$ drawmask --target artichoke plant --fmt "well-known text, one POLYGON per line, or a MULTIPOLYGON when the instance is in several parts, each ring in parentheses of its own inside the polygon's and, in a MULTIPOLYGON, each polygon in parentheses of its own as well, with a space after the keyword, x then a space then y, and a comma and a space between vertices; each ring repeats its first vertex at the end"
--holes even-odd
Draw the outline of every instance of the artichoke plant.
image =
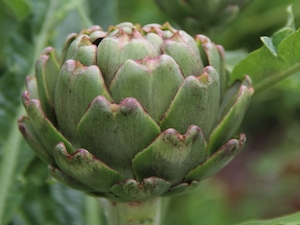
POLYGON ((237 17, 239 13, 251 0, 194 0, 190 1, 174 0, 155 0, 156 2, 163 11, 181 26, 189 32, 199 31, 207 33, 210 35, 219 33, 217 31, 224 28, 237 17))
MULTIPOLYGON (((135 204, 148 205, 146 216, 142 213, 136 214, 140 221, 149 219, 149 206, 161 196, 174 196, 189 191, 198 185, 200 181, 213 175, 226 165, 242 148, 246 137, 242 133, 238 139, 231 139, 239 127, 253 92, 250 80, 247 75, 243 81, 237 81, 229 88, 224 65, 224 52, 221 46, 216 45, 203 35, 192 37, 182 30, 176 30, 167 23, 162 25, 150 24, 143 27, 129 23, 112 26, 106 32, 96 25, 77 34, 70 34, 66 40, 61 59, 58 61, 54 48, 48 47, 43 51, 36 63, 35 76, 28 77, 26 81, 27 91, 23 92, 22 100, 28 115, 19 118, 19 129, 28 143, 42 161, 49 165, 49 170, 55 179, 73 188, 97 197, 103 197, 121 208, 125 205, 130 206, 135 204)), ((123 224, 117 221, 110 224, 123 224)))

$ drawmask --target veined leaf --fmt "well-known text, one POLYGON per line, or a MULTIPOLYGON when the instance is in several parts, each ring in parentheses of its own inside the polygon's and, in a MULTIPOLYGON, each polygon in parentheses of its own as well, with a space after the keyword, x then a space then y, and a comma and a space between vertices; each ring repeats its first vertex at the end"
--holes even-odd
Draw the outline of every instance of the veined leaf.
POLYGON ((263 47, 251 53, 234 68, 230 77, 232 83, 236 80, 242 80, 245 75, 249 75, 252 80, 254 89, 256 94, 262 91, 284 79, 300 71, 300 29, 295 32, 294 17, 291 5, 287 8, 288 16, 289 14, 286 26, 274 33, 272 37, 265 36, 260 38, 264 44, 263 47))
POLYGON ((232 82, 238 79, 242 80, 245 74, 251 77, 256 94, 264 90, 278 82, 300 71, 300 29, 285 37, 277 46, 271 43, 271 40, 265 41, 268 45, 265 45, 261 48, 251 53, 235 67, 230 77, 232 82))

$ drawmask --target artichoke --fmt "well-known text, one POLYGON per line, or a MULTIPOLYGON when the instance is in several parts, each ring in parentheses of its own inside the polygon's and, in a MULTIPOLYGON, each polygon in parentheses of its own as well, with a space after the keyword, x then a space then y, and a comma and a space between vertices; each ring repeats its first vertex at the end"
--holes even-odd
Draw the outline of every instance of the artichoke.
POLYGON ((216 45, 203 35, 192 37, 182 30, 176 30, 167 23, 163 25, 150 24, 143 27, 129 23, 123 23, 115 26, 110 26, 106 33, 98 25, 84 30, 78 34, 70 34, 67 39, 59 62, 53 48, 49 47, 43 51, 36 63, 35 76, 27 77, 26 82, 27 91, 23 92, 22 101, 28 115, 19 118, 19 129, 28 143, 42 161, 49 165, 50 172, 57 180, 71 187, 85 192, 90 195, 104 197, 117 202, 145 201, 160 196, 174 196, 190 190, 197 186, 200 181, 213 175, 226 165, 242 148, 246 137, 242 133, 238 139, 231 139, 239 127, 253 91, 249 77, 245 76, 244 81, 237 81, 229 87, 224 66, 224 52, 221 46, 216 45))
POLYGON ((189 32, 199 31, 210 34, 210 35, 219 33, 217 31, 224 28, 237 17, 239 13, 251 0, 194 0, 190 1, 174 0, 155 0, 156 2, 162 10, 182 27, 189 32))

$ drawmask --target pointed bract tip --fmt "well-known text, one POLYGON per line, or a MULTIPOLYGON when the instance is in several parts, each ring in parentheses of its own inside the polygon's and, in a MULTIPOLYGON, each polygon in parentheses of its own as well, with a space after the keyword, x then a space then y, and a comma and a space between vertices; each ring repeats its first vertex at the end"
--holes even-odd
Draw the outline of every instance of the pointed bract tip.
POLYGON ((28 105, 30 100, 29 93, 28 91, 24 91, 22 95, 22 102, 25 107, 28 105))
POLYGON ((210 39, 211 38, 209 38, 206 36, 201 34, 197 34, 194 38, 196 42, 201 42, 201 44, 203 44, 212 43, 210 39))
POLYGON ((240 134, 240 138, 239 142, 240 146, 243 146, 245 144, 246 140, 246 135, 243 133, 240 134))
POLYGON ((168 30, 174 33, 178 31, 170 25, 172 24, 168 23, 170 22, 165 22, 161 27, 160 29, 163 30, 168 30))
POLYGON ((120 107, 124 110, 125 108, 127 112, 132 111, 140 107, 141 107, 139 102, 134 98, 130 97, 124 99, 120 102, 119 107, 120 107))
POLYGON ((41 53, 41 55, 49 55, 50 53, 55 51, 55 49, 53 47, 49 46, 45 48, 44 48, 41 53))
POLYGON ((95 25, 91 27, 86 29, 80 30, 82 31, 78 34, 80 35, 84 34, 89 35, 94 32, 97 31, 103 31, 103 30, 100 26, 96 25, 95 25))
POLYGON ((18 128, 21 133, 25 136, 27 136, 27 134, 25 126, 23 123, 23 120, 27 117, 21 116, 18 120, 18 128))

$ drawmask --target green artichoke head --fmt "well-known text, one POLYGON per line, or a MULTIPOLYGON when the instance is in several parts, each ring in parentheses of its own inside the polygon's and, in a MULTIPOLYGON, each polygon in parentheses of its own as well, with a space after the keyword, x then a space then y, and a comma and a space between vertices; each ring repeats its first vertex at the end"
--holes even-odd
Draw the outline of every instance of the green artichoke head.
POLYGON ((60 62, 56 57, 55 49, 48 47, 43 51, 36 63, 35 75, 26 79, 27 90, 23 95, 22 100, 28 115, 19 119, 19 128, 24 137, 41 160, 48 164, 51 174, 58 180, 73 188, 80 190, 92 195, 105 197, 117 201, 142 201, 159 196, 173 196, 190 190, 202 180, 216 173, 232 159, 241 149, 245 141, 245 135, 241 134, 239 139, 231 139, 239 127, 253 91, 248 77, 227 88, 224 66, 224 53, 222 47, 216 45, 203 35, 197 35, 193 38, 184 31, 174 29, 167 23, 163 25, 151 24, 142 27, 128 23, 124 23, 109 27, 107 32, 96 26, 68 36, 60 62))
POLYGON ((189 32, 200 31, 212 35, 212 34, 217 35, 219 32, 218 31, 225 29, 239 14, 242 9, 249 4, 253 0, 191 0, 187 1, 177 0, 155 0, 164 13, 169 16, 181 26, 189 32))

